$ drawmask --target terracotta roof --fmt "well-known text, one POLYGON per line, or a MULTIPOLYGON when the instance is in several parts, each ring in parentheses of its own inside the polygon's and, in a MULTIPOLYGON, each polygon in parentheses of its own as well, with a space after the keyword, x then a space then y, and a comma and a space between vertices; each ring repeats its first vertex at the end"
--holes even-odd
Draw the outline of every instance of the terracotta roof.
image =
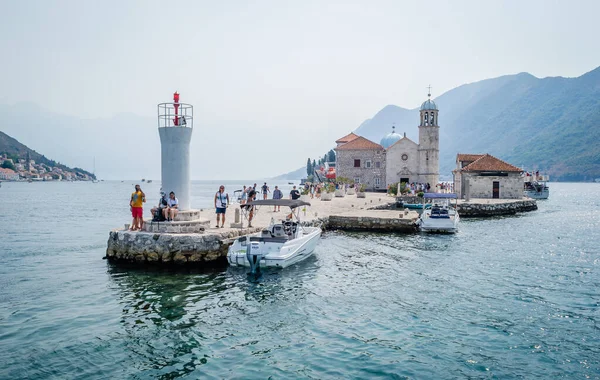
POLYGON ((384 150, 383 146, 379 144, 373 142, 363 137, 358 136, 349 142, 342 145, 335 150, 384 150))
POLYGON ((472 162, 475 161, 484 156, 484 154, 459 154, 461 153, 457 154, 457 162, 468 161, 472 162))
POLYGON ((2 172, 8 174, 15 174, 16 172, 11 169, 7 168, 0 168, 0 172, 2 172))
POLYGON ((359 136, 351 132, 351 133, 335 141, 337 143, 346 143, 351 141, 354 140, 359 137, 359 136))
POLYGON ((488 154, 485 154, 475 161, 468 165, 463 168, 462 167, 462 171, 488 171, 511 172, 521 172, 523 171, 519 168, 488 154))

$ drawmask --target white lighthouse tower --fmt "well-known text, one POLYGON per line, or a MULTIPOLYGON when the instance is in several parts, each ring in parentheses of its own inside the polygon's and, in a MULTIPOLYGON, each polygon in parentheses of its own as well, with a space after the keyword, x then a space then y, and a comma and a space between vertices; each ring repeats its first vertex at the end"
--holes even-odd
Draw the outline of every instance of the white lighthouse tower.
POLYGON ((168 195, 172 190, 178 199, 180 210, 190 210, 190 158, 189 149, 193 128, 193 107, 192 105, 179 102, 179 94, 175 91, 172 103, 164 103, 158 104, 158 128, 161 144, 161 170, 162 190, 168 195))

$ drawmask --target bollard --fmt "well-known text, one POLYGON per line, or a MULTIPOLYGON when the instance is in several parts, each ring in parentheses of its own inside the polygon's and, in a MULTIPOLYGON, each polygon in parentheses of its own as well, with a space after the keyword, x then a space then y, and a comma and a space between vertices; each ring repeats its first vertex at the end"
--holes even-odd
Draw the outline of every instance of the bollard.
POLYGON ((235 212, 235 224, 240 223, 240 209, 237 209, 236 207, 235 212))

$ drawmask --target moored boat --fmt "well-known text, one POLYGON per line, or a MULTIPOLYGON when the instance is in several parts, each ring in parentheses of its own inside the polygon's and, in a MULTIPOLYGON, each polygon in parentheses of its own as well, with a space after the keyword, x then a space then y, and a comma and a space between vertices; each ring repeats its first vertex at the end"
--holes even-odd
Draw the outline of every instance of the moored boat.
POLYGON ((456 205, 457 199, 457 195, 453 193, 425 193, 424 196, 423 210, 417 222, 421 231, 430 232, 441 232, 452 233, 457 232, 460 219, 456 205), (431 200, 431 208, 426 208, 426 200, 431 200), (455 199, 454 207, 450 201, 451 199, 455 199))
POLYGON ((268 227, 257 233, 240 237, 229 247, 227 258, 230 265, 249 267, 252 273, 260 272, 260 269, 265 267, 284 268, 299 262, 311 256, 319 241, 321 234, 321 227, 307 227, 300 224, 298 208, 302 206, 310 206, 309 202, 297 200, 280 200, 268 199, 249 202, 241 207, 245 208, 267 206, 279 206, 290 207, 292 213, 292 219, 287 219, 280 222, 272 221, 268 227))
POLYGON ((546 183, 550 180, 548 175, 540 175, 539 172, 533 173, 528 173, 528 172, 523 175, 524 183, 524 196, 534 199, 548 199, 549 195, 549 188, 546 183))

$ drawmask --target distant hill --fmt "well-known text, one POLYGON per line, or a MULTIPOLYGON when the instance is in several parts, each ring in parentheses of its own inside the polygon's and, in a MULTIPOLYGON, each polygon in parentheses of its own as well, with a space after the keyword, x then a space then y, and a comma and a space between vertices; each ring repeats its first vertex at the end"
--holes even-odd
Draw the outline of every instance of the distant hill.
MULTIPOLYGON (((440 139, 440 174, 449 174, 454 167, 456 153, 488 153, 530 170, 534 169, 549 173, 552 180, 589 180, 600 177, 600 124, 600 67, 577 78, 552 77, 540 79, 526 73, 504 76, 463 85, 447 92, 435 99, 439 109, 440 139)), ((362 123, 355 132, 376 142, 389 132, 394 122, 398 133, 406 132, 409 138, 418 141, 418 108, 410 110, 388 104, 372 118, 362 123)))
POLYGON ((53 167, 58 167, 64 170, 77 173, 85 174, 95 179, 95 176, 91 173, 80 168, 70 168, 51 159, 46 158, 45 156, 25 146, 15 139, 0 131, 0 154, 6 154, 10 158, 26 159, 28 152, 30 157, 30 159, 35 161, 38 164, 44 164, 53 167))
POLYGON ((294 171, 271 178, 274 180, 296 180, 301 179, 307 177, 306 167, 302 167, 294 171))

